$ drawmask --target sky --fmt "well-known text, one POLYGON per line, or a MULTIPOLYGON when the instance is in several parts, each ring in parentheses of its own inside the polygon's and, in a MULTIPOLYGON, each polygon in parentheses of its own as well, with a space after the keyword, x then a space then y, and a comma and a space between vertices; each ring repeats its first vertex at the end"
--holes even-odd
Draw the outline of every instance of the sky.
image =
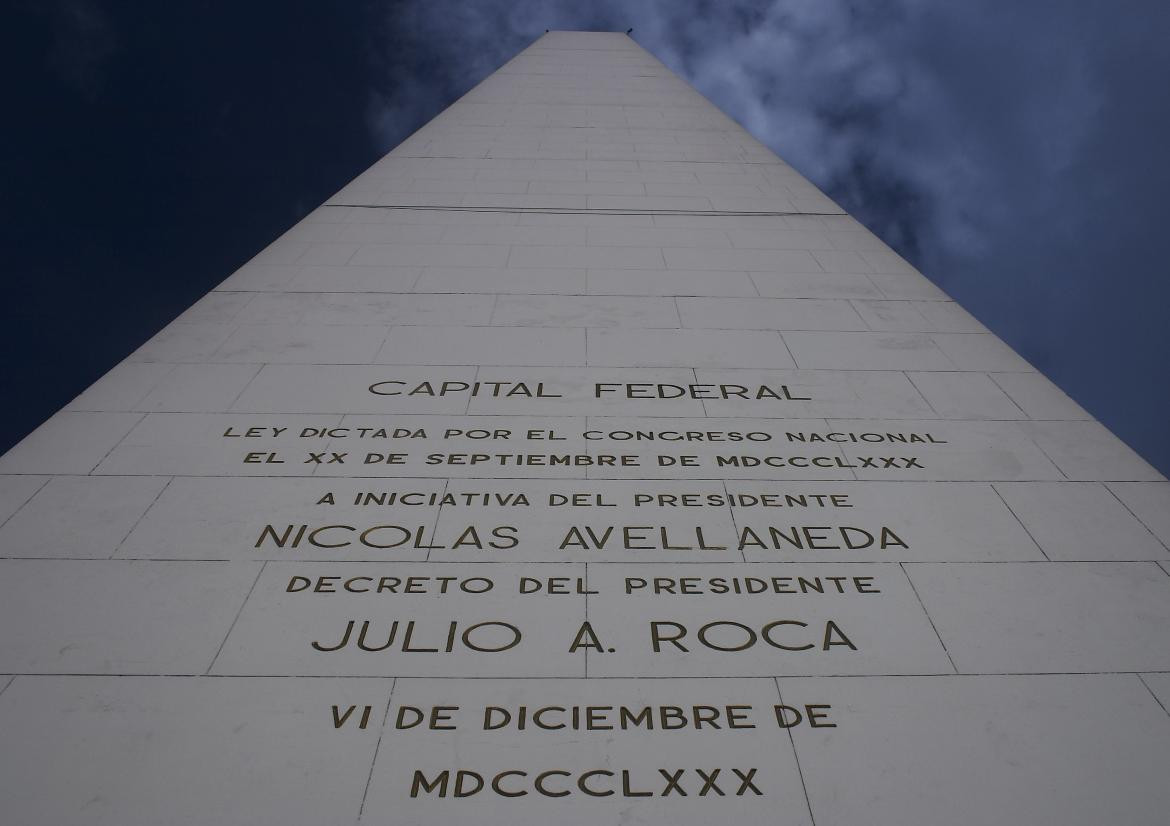
POLYGON ((624 30, 889 243, 1164 473, 1170 471, 1170 258, 1164 226, 1170 189, 1170 48, 1170 6, 1148 0, 983 0, 956 4, 913 0, 463 0, 216 2, 116 3, 105 0, 14 0, 4 28, 5 127, 0 128, 0 233, 4 242, 0 450, 8 448, 304 215, 547 29, 624 30))

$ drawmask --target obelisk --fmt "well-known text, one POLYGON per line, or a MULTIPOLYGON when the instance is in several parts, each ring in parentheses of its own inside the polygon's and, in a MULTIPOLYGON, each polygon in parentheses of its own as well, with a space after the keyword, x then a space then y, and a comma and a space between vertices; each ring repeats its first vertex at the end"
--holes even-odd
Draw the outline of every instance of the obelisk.
POLYGON ((1164 824, 1170 816, 1170 484, 1010 348, 775 155, 624 34, 550 32, 531 45, 256 256, 0 460, 0 818, 21 826, 203 824, 581 824, 899 826, 975 824, 1164 824))

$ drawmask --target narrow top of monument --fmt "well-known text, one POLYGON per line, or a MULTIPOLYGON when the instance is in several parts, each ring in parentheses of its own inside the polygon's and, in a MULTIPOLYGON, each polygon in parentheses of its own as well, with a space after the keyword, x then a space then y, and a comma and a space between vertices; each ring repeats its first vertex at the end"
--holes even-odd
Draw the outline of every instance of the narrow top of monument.
POLYGON ((636 45, 625 32, 597 31, 566 31, 550 30, 535 41, 533 45, 542 48, 549 48, 591 50, 627 50, 636 45))

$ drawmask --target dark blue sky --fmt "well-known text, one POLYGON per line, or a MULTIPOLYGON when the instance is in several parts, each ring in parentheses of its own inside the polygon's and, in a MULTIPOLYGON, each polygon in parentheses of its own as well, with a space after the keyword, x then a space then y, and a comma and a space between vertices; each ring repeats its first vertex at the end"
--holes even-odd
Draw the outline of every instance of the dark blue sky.
POLYGON ((0 409, 0 449, 7 448, 299 218, 546 28, 634 29, 634 37, 881 235, 1164 472, 1170 471, 1170 260, 1164 226, 1170 173, 1165 147, 1170 141, 1170 7, 1154 2, 999 0, 955 4, 910 0, 729 0, 397 2, 170 2, 157 4, 43 0, 16 4, 5 23, 6 126, 0 131, 0 231, 4 235, 3 370, 6 403, 0 409))

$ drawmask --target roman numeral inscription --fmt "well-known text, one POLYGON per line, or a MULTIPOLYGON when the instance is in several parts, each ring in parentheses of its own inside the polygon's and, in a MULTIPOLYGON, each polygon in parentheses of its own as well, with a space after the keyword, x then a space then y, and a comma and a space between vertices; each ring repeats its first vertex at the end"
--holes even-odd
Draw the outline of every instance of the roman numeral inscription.
POLYGON ((11 824, 287 824, 785 826, 1164 823, 1170 808, 1170 526, 1170 483, 854 219, 625 34, 548 32, 268 246, 0 460, 0 811, 11 824))

